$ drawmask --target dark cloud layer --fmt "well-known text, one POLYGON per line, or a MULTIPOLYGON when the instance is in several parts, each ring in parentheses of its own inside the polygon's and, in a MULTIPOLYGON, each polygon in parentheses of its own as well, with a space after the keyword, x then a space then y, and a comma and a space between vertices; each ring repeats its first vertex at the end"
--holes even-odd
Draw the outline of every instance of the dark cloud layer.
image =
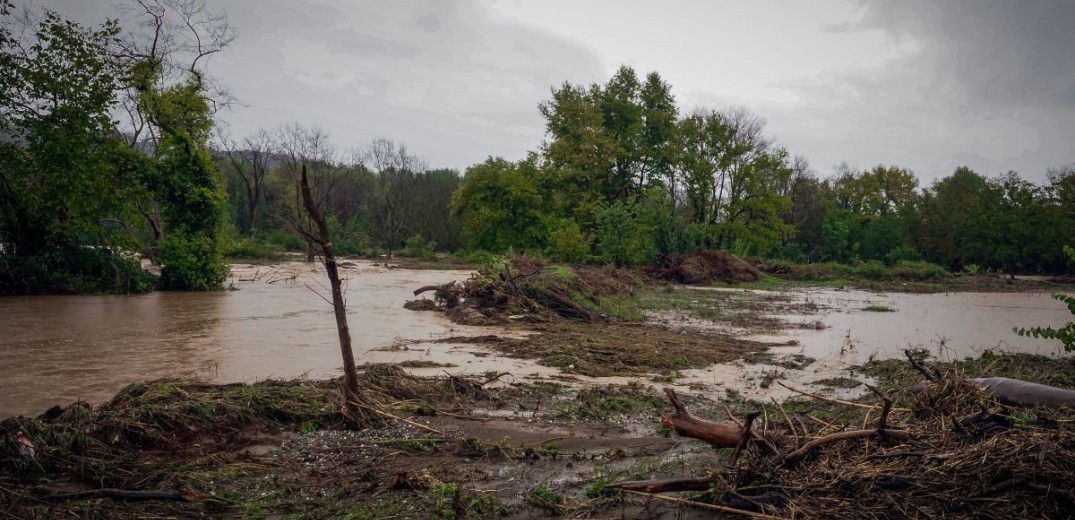
POLYGON ((1027 106, 1075 106, 1075 2, 1068 0, 1017 1, 1013 0, 983 2, 972 0, 953 0, 941 2, 868 0, 863 3, 864 13, 863 25, 879 28, 896 37, 908 37, 920 40, 927 49, 930 63, 940 77, 949 75, 965 89, 969 101, 991 110, 1014 111, 1027 106))

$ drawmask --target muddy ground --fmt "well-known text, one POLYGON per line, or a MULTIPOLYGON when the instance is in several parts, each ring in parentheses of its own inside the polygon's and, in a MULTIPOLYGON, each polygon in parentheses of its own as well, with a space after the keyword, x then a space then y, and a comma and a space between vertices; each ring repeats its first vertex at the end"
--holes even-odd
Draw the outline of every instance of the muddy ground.
MULTIPOLYGON (((385 365, 363 366, 362 388, 382 406, 382 424, 359 432, 348 426, 340 413, 339 380, 266 382, 249 385, 204 385, 189 381, 161 381, 133 385, 99 408, 80 404, 53 409, 36 418, 13 418, 0 422, 0 518, 546 518, 710 518, 720 514, 704 505, 725 503, 727 496, 719 489, 681 494, 678 502, 622 493, 609 486, 617 481, 718 475, 741 470, 729 463, 732 450, 681 437, 660 424, 660 415, 673 411, 660 388, 678 380, 684 372, 734 360, 772 368, 749 385, 768 389, 788 371, 810 367, 814 359, 770 354, 771 344, 740 339, 743 332, 764 333, 789 325, 771 315, 817 312, 816 304, 790 303, 779 298, 722 296, 718 304, 697 305, 698 299, 652 285, 631 297, 644 303, 600 322, 558 319, 504 325, 530 335, 479 335, 449 339, 558 368, 558 376, 527 380, 507 374, 417 377, 385 365), (120 498, 79 495, 102 489, 160 493, 120 498), (629 384, 598 385, 585 377, 635 376, 629 384), (33 456, 19 452, 18 431, 35 446, 33 456)), ((912 408, 915 398, 908 390, 923 379, 907 362, 890 360, 869 362, 837 375, 820 376, 809 389, 846 398, 841 402, 798 396, 778 403, 740 387, 699 385, 681 396, 693 415, 714 420, 742 419, 750 410, 762 411, 760 431, 776 431, 784 421, 799 421, 804 430, 831 431, 865 426, 876 419, 881 398, 865 391, 864 382, 872 383, 899 408, 912 408)), ((1052 385, 1075 387, 1075 361, 1065 358, 986 354, 980 358, 932 365, 968 377, 980 375, 1017 377, 1052 385)), ((1042 498, 1031 490, 969 499, 961 516, 987 517, 1010 514, 997 501, 1061 501, 1035 510, 1047 517, 1062 517, 1070 488, 1056 498, 1042 498)), ((770 507, 763 513, 780 518, 818 518, 818 511, 770 507)), ((917 513, 888 508, 894 518, 917 513)), ((1070 429, 1066 418, 1048 427, 1070 429)), ((851 507, 846 496, 832 506, 851 507)), ((1031 419, 1019 416, 1034 428, 1045 428, 1031 419)))
MULTIPOLYGON (((346 428, 337 411, 337 381, 270 383, 251 385, 210 386, 168 382, 136 385, 94 411, 76 406, 34 419, 8 419, 0 426, 6 438, 17 428, 37 442, 36 461, 11 454, 11 443, 5 443, 0 484, 0 517, 11 518, 544 518, 712 518, 716 513, 692 504, 677 504, 618 492, 608 487, 616 481, 703 476, 727 470, 731 449, 715 449, 699 441, 679 437, 659 425, 658 416, 671 408, 655 390, 644 385, 574 388, 555 384, 508 384, 469 395, 446 379, 418 379, 384 367, 366 369, 362 387, 377 395, 394 412, 412 422, 390 421, 362 432, 346 428), (70 494, 100 488, 170 491, 183 490, 192 501, 170 500, 127 501, 108 498, 73 499, 70 494)), ((684 395, 685 402, 695 415, 721 420, 757 409, 764 411, 764 430, 776 430, 784 413, 806 423, 855 425, 870 419, 863 409, 804 397, 777 406, 730 395, 684 395)), ((1072 385, 1073 362, 1028 356, 989 356, 958 365, 967 375, 1001 373, 1059 385, 1072 385)), ((862 367, 899 406, 907 406, 912 398, 905 390, 921 377, 904 363, 890 360, 862 367)), ((708 492, 694 492, 687 497, 699 503, 721 502, 708 492)), ((817 514, 787 511, 779 517, 812 518, 817 514)), ((985 497, 978 506, 986 509, 995 497, 985 497)), ((858 384, 847 380, 830 382, 833 386, 858 384)), ((877 404, 871 395, 854 401, 877 404)), ((1016 500, 1043 500, 1033 494, 1016 500)))

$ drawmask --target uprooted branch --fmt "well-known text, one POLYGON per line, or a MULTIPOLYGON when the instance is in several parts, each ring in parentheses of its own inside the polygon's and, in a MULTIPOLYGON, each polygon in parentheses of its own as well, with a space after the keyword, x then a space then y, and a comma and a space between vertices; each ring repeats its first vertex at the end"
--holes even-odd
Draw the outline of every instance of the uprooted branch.
POLYGON ((673 479, 664 479, 637 481, 625 481, 609 485, 610 488, 623 490, 636 491, 648 493, 658 493, 678 491, 704 491, 709 489, 712 485, 712 480, 708 478, 677 478, 673 479))
POLYGON ((662 416, 661 421, 663 425, 672 429, 681 436, 699 439, 718 447, 734 447, 738 445, 743 432, 735 423, 726 422, 720 423, 700 419, 691 415, 680 400, 672 388, 663 388, 675 410, 675 413, 662 416))

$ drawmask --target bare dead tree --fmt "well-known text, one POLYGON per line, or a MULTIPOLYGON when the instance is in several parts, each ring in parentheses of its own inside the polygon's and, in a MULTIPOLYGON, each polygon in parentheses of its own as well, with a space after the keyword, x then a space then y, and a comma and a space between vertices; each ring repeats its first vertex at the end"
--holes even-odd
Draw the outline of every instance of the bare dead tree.
POLYGON ((229 165, 242 182, 246 193, 246 234, 252 234, 256 232, 259 224, 261 204, 265 181, 268 174, 274 147, 274 141, 272 135, 263 128, 251 136, 244 138, 241 145, 231 140, 222 129, 218 129, 217 138, 218 146, 225 155, 229 165))
MULTIPOLYGON (((335 150, 329 142, 328 132, 317 126, 304 126, 297 123, 290 123, 280 128, 275 134, 276 150, 282 159, 285 172, 289 175, 295 189, 293 204, 294 214, 309 228, 312 224, 307 213, 302 210, 303 206, 301 187, 301 171, 305 168, 309 169, 308 178, 312 196, 318 210, 323 214, 324 203, 332 191, 338 179, 335 173, 334 163, 336 154, 335 150)), ((315 243, 307 235, 303 235, 307 248, 307 262, 313 262, 315 258, 315 243)))
POLYGON ((305 210, 315 228, 298 228, 312 243, 316 243, 323 255, 323 260, 331 286, 332 302, 337 326, 344 371, 343 391, 344 399, 344 414, 356 427, 363 428, 372 426, 377 410, 359 390, 357 376, 341 281, 328 225, 320 211, 311 189, 305 165, 302 165, 300 176, 300 189, 305 210))
POLYGON ((358 153, 362 163, 377 175, 378 200, 373 214, 378 236, 390 257, 394 247, 402 240, 408 223, 409 210, 407 202, 414 188, 417 174, 426 169, 425 163, 409 152, 405 145, 396 143, 388 139, 382 138, 373 141, 358 153))

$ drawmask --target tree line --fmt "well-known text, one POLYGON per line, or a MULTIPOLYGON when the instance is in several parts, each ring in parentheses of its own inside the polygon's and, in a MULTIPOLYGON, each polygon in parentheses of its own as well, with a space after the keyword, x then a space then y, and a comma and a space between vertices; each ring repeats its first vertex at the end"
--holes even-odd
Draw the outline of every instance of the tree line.
POLYGON ((546 140, 524 160, 513 162, 496 157, 469 168, 452 201, 452 216, 461 219, 471 248, 536 252, 556 260, 601 262, 621 265, 650 263, 665 254, 720 247, 740 255, 805 262, 933 262, 952 270, 1054 273, 1070 268, 1062 247, 1075 242, 1075 164, 1048 172, 1048 182, 1039 186, 1011 172, 992 178, 964 167, 924 188, 911 170, 894 165, 880 165, 863 171, 841 164, 833 175, 822 179, 805 160, 765 136, 763 120, 745 109, 679 111, 669 85, 654 72, 641 79, 632 68, 622 67, 604 85, 561 85, 539 109, 546 122, 546 140))

